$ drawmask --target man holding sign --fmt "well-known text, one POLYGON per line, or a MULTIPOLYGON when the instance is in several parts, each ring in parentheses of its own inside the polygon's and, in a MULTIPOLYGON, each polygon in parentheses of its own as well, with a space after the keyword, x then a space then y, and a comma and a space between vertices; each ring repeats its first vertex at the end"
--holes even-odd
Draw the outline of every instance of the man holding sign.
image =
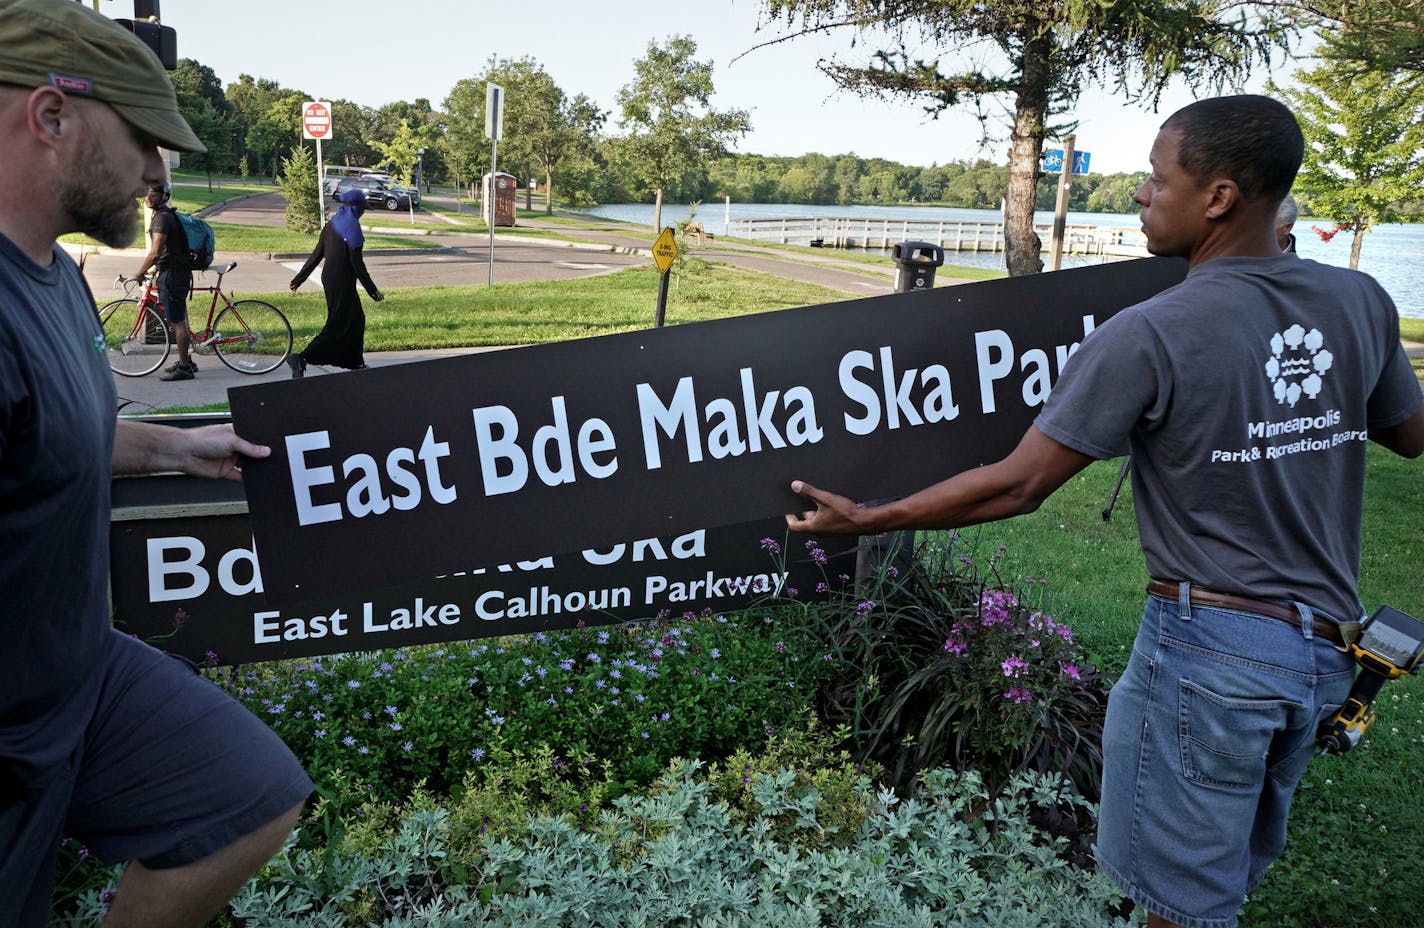
POLYGON ((1284 845, 1289 800, 1314 750, 1316 726, 1349 692, 1355 662, 1340 647, 1363 614, 1357 584, 1366 438, 1409 458, 1424 453, 1424 414, 1418 385, 1400 345, 1395 307, 1373 278, 1281 254, 1275 235, 1277 209, 1300 165, 1304 143, 1296 120, 1283 105, 1264 96, 1237 96, 1194 102, 1165 121, 1151 151, 1152 174, 1135 196, 1151 253, 1189 259, 1187 280, 1115 316, 1086 339, 1015 451, 996 463, 966 471, 894 503, 867 508, 798 480, 791 487, 816 507, 786 520, 795 531, 869 535, 895 529, 952 528, 1029 512, 1088 463, 1131 451, 1140 537, 1150 575, 1149 598, 1129 666, 1112 692, 1105 724, 1105 766, 1098 843, 1099 863, 1149 915, 1149 925, 1225 928, 1284 845))
POLYGON ((72 836, 107 862, 130 861, 104 924, 158 926, 203 925, 285 841, 312 786, 293 756, 260 720, 185 664, 111 628, 107 586, 111 474, 169 471, 240 480, 239 455, 264 457, 270 450, 241 440, 227 427, 187 430, 115 420, 115 392, 91 295, 75 264, 56 244, 57 236, 78 230, 116 247, 131 243, 137 230, 137 195, 166 178, 158 147, 199 152, 205 149, 179 113, 174 91, 156 56, 128 30, 71 0, 0 0, 0 136, 6 140, 6 170, 0 178, 0 527, 0 858, 0 926, 43 926, 62 832, 72 836))

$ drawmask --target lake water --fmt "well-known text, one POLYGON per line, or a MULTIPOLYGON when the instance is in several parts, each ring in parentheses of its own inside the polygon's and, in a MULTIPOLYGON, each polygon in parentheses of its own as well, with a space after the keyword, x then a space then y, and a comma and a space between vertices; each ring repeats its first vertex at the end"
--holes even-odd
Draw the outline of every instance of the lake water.
MULTIPOLYGON (((1424 318, 1424 224, 1394 224, 1377 227, 1365 237, 1359 269, 1374 276, 1394 298, 1402 316, 1424 318)), ((1003 219, 998 211, 936 207, 894 207, 731 203, 730 218, 759 218, 826 217, 919 219, 933 221, 997 222, 1003 219)), ((1303 218, 1294 226, 1300 255, 1331 265, 1348 266, 1352 233, 1341 232, 1326 244, 1311 230, 1312 222, 1303 218)), ((588 211, 600 217, 652 226, 655 208, 649 204, 609 204, 588 211)), ((1068 223, 1138 227, 1137 214, 1068 213, 1068 223)), ((1003 253, 953 253, 946 255, 947 264, 1003 269, 1003 253)), ((698 206, 697 217, 711 233, 725 233, 724 221, 728 214, 725 204, 709 203, 698 206)), ((689 215, 686 204, 664 204, 662 221, 669 225, 689 215)), ((1096 262, 1101 259, 1064 256, 1065 267, 1096 262)), ((1040 212, 1035 217, 1039 223, 1052 223, 1052 213, 1040 212)))

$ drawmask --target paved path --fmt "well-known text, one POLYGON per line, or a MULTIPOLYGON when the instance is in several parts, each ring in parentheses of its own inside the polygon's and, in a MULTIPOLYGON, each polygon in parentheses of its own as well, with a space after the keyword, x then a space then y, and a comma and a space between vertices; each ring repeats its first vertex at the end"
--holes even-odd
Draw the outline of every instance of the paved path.
MULTIPOLYGON (((520 226, 570 236, 555 240, 496 233, 494 276, 496 282, 575 279, 648 263, 653 233, 649 229, 611 221, 575 231, 550 220, 520 218, 520 226)), ((370 249, 366 261, 376 282, 384 289, 439 285, 484 285, 489 277, 489 240, 484 234, 444 232, 428 236, 435 249, 370 249)), ((834 253, 795 255, 753 245, 715 241, 693 248, 697 256, 784 278, 816 284, 856 297, 886 294, 893 289, 892 271, 839 258, 834 253)), ((285 366, 267 375, 250 376, 230 371, 214 357, 199 358, 200 375, 192 381, 165 383, 156 374, 140 378, 114 377, 121 401, 128 400, 127 413, 226 402, 229 387, 291 376, 285 366)), ((223 281, 226 290, 246 294, 283 292, 306 256, 219 253, 214 263, 239 262, 223 281)), ((206 214, 225 222, 280 227, 286 202, 277 192, 238 198, 206 214)), ((88 253, 83 271, 98 298, 123 295, 113 287, 116 275, 132 273, 143 258, 140 249, 88 253)), ((424 198, 427 209, 416 212, 417 230, 459 216, 452 198, 438 194, 424 198)), ((450 349, 420 352, 370 352, 365 356, 372 367, 490 349, 450 349)), ((367 212, 368 226, 410 230, 407 212, 367 212)), ((1424 344, 1405 342, 1410 357, 1424 357, 1424 344)), ((305 290, 321 292, 318 273, 304 284, 305 290)), ((189 310, 196 316, 207 312, 194 299, 189 310)), ((323 376, 328 372, 311 366, 307 376, 323 376)))

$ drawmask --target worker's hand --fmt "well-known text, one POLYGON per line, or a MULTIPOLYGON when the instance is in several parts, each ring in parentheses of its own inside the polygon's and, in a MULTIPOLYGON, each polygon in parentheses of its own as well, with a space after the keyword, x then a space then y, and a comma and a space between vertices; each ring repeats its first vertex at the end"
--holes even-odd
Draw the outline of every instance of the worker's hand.
POLYGON ((829 535, 850 535, 864 533, 856 519, 865 510, 849 498, 818 489, 802 480, 792 481, 791 489, 815 504, 815 508, 799 514, 786 514, 787 526, 793 531, 829 535))
POLYGON ((184 440, 174 449, 184 457, 177 469, 189 475, 242 481, 241 462, 243 458, 267 458, 271 452, 269 447, 248 442, 235 434, 230 423, 206 427, 182 430, 184 440))

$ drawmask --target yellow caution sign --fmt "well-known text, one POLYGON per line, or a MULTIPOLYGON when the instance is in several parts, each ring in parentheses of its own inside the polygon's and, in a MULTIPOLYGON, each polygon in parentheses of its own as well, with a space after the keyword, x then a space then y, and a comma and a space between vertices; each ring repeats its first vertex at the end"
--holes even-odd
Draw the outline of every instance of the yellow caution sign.
POLYGON ((652 248, 653 257, 660 274, 666 274, 679 254, 672 227, 665 227, 659 235, 652 248))

